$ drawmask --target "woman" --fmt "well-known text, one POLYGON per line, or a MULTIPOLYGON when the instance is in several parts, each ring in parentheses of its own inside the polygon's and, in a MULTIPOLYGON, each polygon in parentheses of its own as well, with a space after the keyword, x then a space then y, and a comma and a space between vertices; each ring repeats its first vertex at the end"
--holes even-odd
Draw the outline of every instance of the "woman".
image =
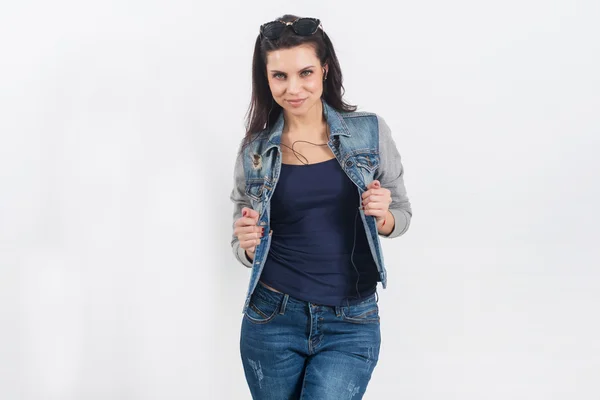
POLYGON ((235 167, 235 180, 231 198, 234 203, 233 252, 242 264, 253 269, 243 311, 240 348, 246 379, 254 399, 357 399, 362 397, 378 360, 380 345, 380 323, 376 293, 377 281, 385 288, 386 277, 379 237, 398 237, 408 230, 412 213, 406 193, 400 156, 385 122, 375 114, 360 112, 343 101, 342 73, 332 43, 317 19, 285 15, 279 19, 262 25, 256 41, 253 62, 253 87, 246 132, 235 167))

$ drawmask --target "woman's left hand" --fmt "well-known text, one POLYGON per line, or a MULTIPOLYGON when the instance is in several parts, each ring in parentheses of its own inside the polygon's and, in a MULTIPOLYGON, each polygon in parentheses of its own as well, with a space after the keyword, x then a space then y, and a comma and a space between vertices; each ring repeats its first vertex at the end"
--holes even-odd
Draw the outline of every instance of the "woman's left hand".
POLYGON ((390 189, 382 188, 379 180, 374 180, 367 186, 367 190, 362 195, 362 205, 365 215, 374 216, 376 219, 377 227, 380 228, 384 225, 389 212, 389 207, 392 201, 390 189))

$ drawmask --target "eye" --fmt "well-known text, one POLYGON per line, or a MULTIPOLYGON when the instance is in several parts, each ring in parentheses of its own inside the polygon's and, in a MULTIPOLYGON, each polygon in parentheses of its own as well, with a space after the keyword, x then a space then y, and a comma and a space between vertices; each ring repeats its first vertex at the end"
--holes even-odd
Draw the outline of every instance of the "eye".
POLYGON ((273 78, 278 79, 285 79, 285 74, 281 73, 274 73, 273 76, 273 78))
POLYGON ((302 72, 301 71, 301 76, 308 76, 314 72, 311 70, 306 70, 302 72))

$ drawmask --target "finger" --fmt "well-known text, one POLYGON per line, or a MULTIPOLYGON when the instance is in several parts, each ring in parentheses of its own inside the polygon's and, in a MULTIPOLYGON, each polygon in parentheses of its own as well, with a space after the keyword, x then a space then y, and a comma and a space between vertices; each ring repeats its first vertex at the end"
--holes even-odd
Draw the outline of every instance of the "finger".
POLYGON ((247 233, 240 233, 237 238, 241 241, 249 241, 260 240, 260 238, 264 235, 260 232, 251 232, 247 233))
POLYGON ((371 210, 365 210, 365 215, 377 217, 383 217, 386 215, 387 211, 388 210, 373 209, 369 209, 371 210))
POLYGON ((254 219, 253 219, 246 217, 242 217, 237 220, 236 221, 235 226, 241 227, 250 226, 256 226, 257 221, 254 219))
POLYGON ((240 247, 241 247, 247 250, 254 247, 258 246, 260 243, 260 239, 252 239, 250 240, 240 241, 240 247))
POLYGON ((245 235, 258 235, 258 237, 260 237, 264 236, 264 229, 256 226, 247 226, 243 227, 239 227, 235 229, 234 228, 234 233, 238 238, 238 239, 245 235))
POLYGON ((371 195, 363 199, 362 204, 364 205, 368 204, 372 202, 386 202, 385 195, 381 194, 371 194, 371 195))
POLYGON ((259 216, 258 212, 250 208, 244 207, 242 214, 245 217, 252 218, 250 219, 258 220, 259 216))
POLYGON ((257 226, 257 220, 252 218, 246 217, 244 217, 242 223, 244 224, 241 226, 257 226))
POLYGON ((371 181, 367 187, 367 189, 379 189, 381 186, 379 181, 377 180, 373 180, 372 183, 371 181))
POLYGON ((384 204, 376 203, 371 203, 362 208, 364 209, 365 213, 373 211, 380 211, 387 210, 388 208, 388 206, 384 204))
POLYGON ((365 210, 378 210, 387 209, 388 207, 388 205, 384 203, 370 203, 365 206, 365 210))
POLYGON ((377 194, 387 194, 391 195, 391 191, 389 189, 381 187, 377 188, 373 188, 368 190, 368 191, 362 193, 377 194))
POLYGON ((384 206, 389 207, 391 203, 391 200, 385 197, 374 197, 372 196, 366 200, 361 203, 362 207, 377 208, 381 207, 379 206, 384 206))
POLYGON ((391 194, 391 193, 388 189, 382 188, 373 188, 363 192, 362 197, 363 199, 367 197, 375 194, 376 195, 380 195, 391 194))

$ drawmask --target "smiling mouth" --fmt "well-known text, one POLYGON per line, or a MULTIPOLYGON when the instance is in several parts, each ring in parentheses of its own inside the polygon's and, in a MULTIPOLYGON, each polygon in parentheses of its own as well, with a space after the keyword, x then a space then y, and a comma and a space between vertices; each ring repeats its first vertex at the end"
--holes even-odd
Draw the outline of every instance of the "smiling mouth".
POLYGON ((293 105, 297 105, 302 103, 307 99, 297 99, 295 100, 287 100, 287 102, 293 105))

